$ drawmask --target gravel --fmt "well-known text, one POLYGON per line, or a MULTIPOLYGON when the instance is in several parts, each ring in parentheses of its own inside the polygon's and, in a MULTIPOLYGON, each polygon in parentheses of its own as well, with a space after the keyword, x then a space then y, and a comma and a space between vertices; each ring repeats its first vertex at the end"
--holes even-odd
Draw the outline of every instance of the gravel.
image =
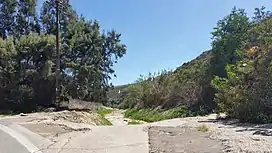
POLYGON ((194 128, 182 127, 151 127, 148 131, 149 139, 149 143, 150 153, 222 153, 224 148, 218 140, 214 140, 209 137, 210 134, 207 132, 203 132, 199 131, 194 128))
POLYGON ((219 140, 224 147, 223 152, 246 153, 272 153, 272 138, 271 134, 272 130, 272 124, 259 125, 249 124, 242 124, 235 120, 216 120, 216 116, 217 115, 213 114, 208 116, 202 117, 193 117, 164 121, 151 124, 154 126, 158 125, 163 126, 165 125, 175 127, 179 126, 180 127, 188 127, 197 129, 200 126, 207 126, 209 130, 209 137, 212 139, 219 140))

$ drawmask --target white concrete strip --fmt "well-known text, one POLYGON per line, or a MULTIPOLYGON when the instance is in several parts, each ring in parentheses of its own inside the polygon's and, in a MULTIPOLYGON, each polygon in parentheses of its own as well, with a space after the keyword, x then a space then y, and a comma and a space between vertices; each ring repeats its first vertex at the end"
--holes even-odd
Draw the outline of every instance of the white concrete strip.
POLYGON ((23 146, 31 153, 43 153, 40 151, 38 150, 40 149, 35 146, 26 138, 19 133, 6 126, 0 124, 0 129, 14 138, 23 146))

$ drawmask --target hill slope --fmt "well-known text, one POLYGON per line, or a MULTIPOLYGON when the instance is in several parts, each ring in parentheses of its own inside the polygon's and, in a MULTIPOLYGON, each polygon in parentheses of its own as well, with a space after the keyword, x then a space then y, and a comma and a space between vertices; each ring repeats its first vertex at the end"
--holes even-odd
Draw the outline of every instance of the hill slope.
POLYGON ((248 122, 272 122, 272 102, 271 104, 272 74, 272 12, 266 11, 264 7, 255 9, 254 17, 248 17, 244 9, 238 9, 234 7, 230 14, 218 21, 217 25, 212 33, 212 49, 203 53, 195 59, 184 64, 172 72, 163 71, 157 74, 150 74, 149 76, 140 78, 136 83, 122 89, 124 94, 118 94, 117 103, 120 103, 120 107, 133 109, 127 113, 128 117, 140 118, 150 120, 150 118, 156 120, 174 117, 182 117, 191 114, 207 113, 213 111, 221 111, 232 117, 248 122))
MULTIPOLYGON (((139 103, 134 100, 140 97, 140 99, 145 97, 148 98, 148 95, 143 95, 146 90, 158 91, 157 95, 164 95, 165 97, 157 99, 157 102, 151 102, 157 96, 155 95, 150 96, 150 101, 153 105, 147 107, 155 108, 161 106, 166 109, 171 108, 185 104, 196 104, 206 99, 208 93, 204 93, 202 92, 204 88, 210 88, 209 83, 205 84, 209 80, 197 79, 195 78, 199 76, 208 73, 208 66, 211 60, 212 55, 212 51, 206 51, 191 61, 186 63, 179 67, 175 70, 171 72, 164 71, 158 74, 151 75, 145 78, 142 78, 135 83, 129 85, 117 86, 112 89, 108 92, 109 105, 114 106, 118 105, 122 107, 128 108, 139 107, 145 107, 145 103, 142 106, 138 105, 139 103), (183 86, 176 86, 180 84, 183 84, 183 86), (187 96, 189 92, 192 96, 187 96)), ((215 106, 209 106, 205 106, 210 108, 215 106)), ((209 100, 212 100, 209 96, 209 100)))

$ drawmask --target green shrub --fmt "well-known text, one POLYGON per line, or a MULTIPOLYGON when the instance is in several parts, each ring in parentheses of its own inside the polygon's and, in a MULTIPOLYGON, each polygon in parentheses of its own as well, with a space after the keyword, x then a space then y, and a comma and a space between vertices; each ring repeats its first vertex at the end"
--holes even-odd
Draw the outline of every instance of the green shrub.
POLYGON ((227 115, 233 118, 236 118, 243 122, 264 123, 272 122, 272 104, 271 100, 272 94, 272 44, 272 35, 271 37, 272 29, 272 19, 265 10, 263 6, 262 8, 256 8, 254 14, 253 21, 252 23, 243 10, 234 8, 230 15, 229 15, 219 22, 218 26, 213 34, 214 38, 213 45, 214 65, 214 73, 215 77, 212 81, 212 85, 216 89, 215 100, 218 104, 220 111, 227 113, 227 115))
POLYGON ((229 117, 237 118, 244 122, 265 123, 272 122, 272 39, 272 19, 270 13, 265 11, 264 7, 255 9, 253 20, 247 16, 245 10, 234 7, 229 15, 220 20, 212 33, 213 38, 211 51, 204 53, 190 62, 186 63, 172 72, 166 72, 156 75, 150 75, 145 78, 140 78, 135 84, 131 85, 127 88, 127 94, 123 98, 122 106, 129 109, 136 108, 126 112, 128 117, 143 120, 150 122, 178 117, 182 117, 200 115, 204 115, 213 111, 222 112, 226 113, 229 117), (184 108, 174 108, 181 105, 187 106, 184 108), (168 111, 161 111, 169 109, 168 111))
POLYGON ((148 122, 154 122, 163 120, 176 118, 183 117, 191 116, 192 114, 185 108, 187 107, 180 107, 172 109, 165 111, 160 111, 152 109, 131 109, 126 111, 125 113, 125 117, 137 120, 140 120, 148 122))
POLYGON ((110 126, 113 124, 108 120, 106 118, 102 117, 102 120, 101 125, 110 126))
MULTIPOLYGON (((213 93, 211 89, 210 82, 211 78, 209 74, 210 73, 209 64, 211 52, 205 52, 196 59, 183 65, 175 71, 163 71, 157 74, 150 74, 146 77, 141 76, 136 83, 130 85, 122 90, 127 94, 122 95, 120 108, 130 109, 134 108, 139 109, 155 109, 160 108, 160 111, 174 108, 183 105, 187 107, 192 106, 198 106, 203 105, 206 113, 208 107, 210 112, 215 106, 212 100, 213 98, 213 93)), ((198 111, 197 109, 192 111, 198 111)), ((175 116, 179 116, 177 113, 175 116)))
POLYGON ((113 109, 109 109, 104 107, 98 107, 96 110, 97 113, 102 116, 105 117, 105 115, 109 114, 113 112, 113 109))
POLYGON ((183 107, 177 107, 179 108, 174 108, 169 110, 165 113, 168 119, 176 118, 180 118, 184 117, 193 116, 193 112, 192 114, 188 109, 189 108, 183 107))
POLYGON ((148 122, 153 122, 163 120, 167 118, 161 113, 157 111, 149 109, 139 109, 141 110, 136 109, 132 109, 125 112, 125 117, 137 120, 140 120, 148 122))
POLYGON ((112 123, 104 117, 107 116, 105 115, 112 113, 113 111, 113 109, 109 109, 104 107, 97 107, 96 109, 96 113, 100 115, 101 117, 101 122, 97 123, 99 125, 108 125, 108 126, 112 125, 112 123))
POLYGON ((132 125, 143 124, 139 121, 131 120, 133 121, 129 121, 128 124, 128 125, 132 125))

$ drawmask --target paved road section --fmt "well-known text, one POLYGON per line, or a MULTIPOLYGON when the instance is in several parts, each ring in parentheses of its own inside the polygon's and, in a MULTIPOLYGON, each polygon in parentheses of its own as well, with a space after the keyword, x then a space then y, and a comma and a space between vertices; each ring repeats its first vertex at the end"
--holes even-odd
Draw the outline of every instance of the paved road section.
POLYGON ((48 152, 43 153, 54 153, 49 149, 53 149, 57 148, 56 152, 61 153, 149 153, 148 146, 148 137, 147 132, 144 127, 138 126, 102 126, 100 127, 94 127, 89 131, 85 133, 75 133, 75 135, 66 136, 62 138, 59 142, 55 144, 48 148, 48 152))
POLYGON ((23 146, 15 139, 13 137, 6 133, 1 130, 0 131, 0 153, 29 153, 27 149, 23 146))
POLYGON ((179 153, 183 152, 188 153, 222 153, 224 148, 219 141, 211 139, 209 134, 208 132, 204 132, 198 131, 194 128, 178 127, 151 127, 148 131, 149 136, 150 152, 151 153, 179 153))

